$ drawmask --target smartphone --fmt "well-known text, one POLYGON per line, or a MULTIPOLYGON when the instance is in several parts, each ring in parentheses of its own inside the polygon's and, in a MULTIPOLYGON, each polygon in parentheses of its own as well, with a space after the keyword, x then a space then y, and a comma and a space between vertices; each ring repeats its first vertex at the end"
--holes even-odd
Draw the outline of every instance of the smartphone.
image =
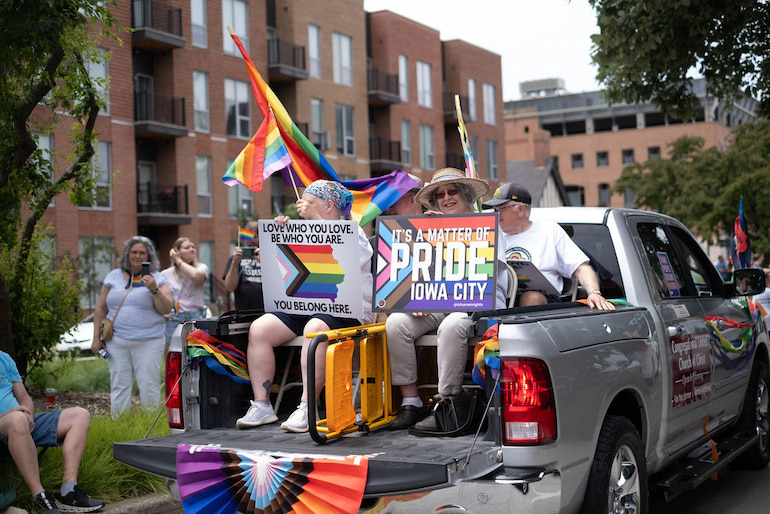
POLYGON ((254 247, 243 247, 242 250, 243 254, 243 258, 251 259, 254 255, 254 247))
POLYGON ((143 276, 152 274, 151 273, 150 268, 151 264, 150 262, 143 262, 141 266, 141 275, 143 276))

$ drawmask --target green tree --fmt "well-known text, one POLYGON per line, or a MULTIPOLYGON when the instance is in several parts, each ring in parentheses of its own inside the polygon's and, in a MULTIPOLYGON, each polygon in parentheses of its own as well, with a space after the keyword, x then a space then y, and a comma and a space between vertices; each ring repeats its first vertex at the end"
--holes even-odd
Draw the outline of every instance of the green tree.
POLYGON ((623 193, 627 189, 632 191, 634 204, 673 216, 692 228, 693 232, 706 239, 730 234, 742 199, 754 251, 770 255, 770 212, 766 205, 765 191, 770 191, 770 121, 762 120, 756 123, 744 124, 735 130, 725 151, 720 151, 714 147, 704 150, 704 142, 702 138, 681 137, 668 145, 670 158, 633 164, 625 168, 614 186, 614 192, 623 193))
POLYGON ((624 101, 631 104, 651 101, 664 111, 683 119, 691 119, 700 102, 692 90, 688 72, 695 68, 707 81, 709 94, 725 100, 736 99, 742 90, 760 100, 760 116, 770 116, 770 3, 761 0, 588 0, 596 10, 600 32, 592 37, 594 44, 593 60, 598 66, 597 78, 606 88, 605 94, 612 102, 624 101))
POLYGON ((94 127, 101 102, 96 91, 103 85, 90 80, 86 64, 104 59, 98 44, 103 36, 116 38, 117 25, 104 2, 99 0, 3 0, 0 4, 0 157, 0 256, 6 264, 0 277, 0 348, 16 358, 20 370, 24 375, 29 360, 39 358, 38 348, 42 345, 52 346, 59 334, 57 327, 49 325, 49 331, 36 331, 33 341, 26 339, 32 322, 23 310, 31 307, 25 302, 37 293, 29 289, 58 291, 57 308, 65 304, 70 307, 69 321, 73 321, 77 302, 64 294, 66 284, 75 284, 74 274, 40 273, 36 252, 35 234, 48 206, 57 194, 67 191, 75 204, 91 203, 94 193, 91 160, 94 154, 94 127), (39 148, 37 133, 52 133, 62 115, 72 123, 68 142, 71 152, 63 169, 54 169, 54 160, 39 148))

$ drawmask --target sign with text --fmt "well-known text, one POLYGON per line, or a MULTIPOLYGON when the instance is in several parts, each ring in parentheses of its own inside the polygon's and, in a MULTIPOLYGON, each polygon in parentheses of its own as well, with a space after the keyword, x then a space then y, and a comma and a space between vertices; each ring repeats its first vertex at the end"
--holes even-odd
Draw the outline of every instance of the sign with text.
POLYGON ((358 227, 354 221, 301 220, 291 220, 282 226, 275 221, 259 220, 259 236, 265 312, 275 311, 306 315, 325 313, 340 317, 361 319, 364 315, 361 300, 361 286, 358 227))
POLYGON ((495 309, 495 270, 497 235, 497 215, 485 214, 423 216, 381 216, 377 218, 377 229, 374 247, 375 268, 373 306, 375 311, 410 311, 414 312, 477 311, 495 309))

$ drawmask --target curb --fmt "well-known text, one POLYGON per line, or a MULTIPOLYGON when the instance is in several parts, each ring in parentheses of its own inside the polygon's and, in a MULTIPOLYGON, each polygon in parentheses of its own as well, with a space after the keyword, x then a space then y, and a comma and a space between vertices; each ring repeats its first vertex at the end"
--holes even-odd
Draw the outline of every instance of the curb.
POLYGON ((97 512, 115 514, 175 514, 184 512, 181 502, 176 501, 167 493, 154 493, 113 503, 109 504, 97 512))

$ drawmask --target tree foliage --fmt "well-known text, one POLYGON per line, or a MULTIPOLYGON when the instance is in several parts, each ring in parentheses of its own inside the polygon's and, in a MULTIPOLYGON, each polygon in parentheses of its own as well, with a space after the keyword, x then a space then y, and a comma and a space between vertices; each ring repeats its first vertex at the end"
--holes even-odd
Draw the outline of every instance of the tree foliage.
POLYGON ((682 119, 691 119, 701 103, 692 91, 692 81, 687 72, 695 68, 707 81, 708 93, 720 99, 735 100, 742 91, 760 100, 760 116, 770 117, 770 2, 761 0, 589 0, 596 10, 600 33, 593 36, 594 47, 593 60, 598 66, 597 78, 606 88, 605 93, 611 101, 633 103, 652 102, 662 110, 682 119))
POLYGON ((722 152, 715 147, 704 150, 704 142, 702 138, 681 137, 668 145, 670 158, 634 164, 625 168, 614 187, 615 193, 621 193, 628 189, 632 191, 634 204, 673 216, 692 228, 694 233, 705 239, 730 235, 742 199, 754 251, 770 257, 770 213, 764 193, 770 190, 770 121, 763 120, 752 124, 743 124, 733 133, 727 149, 722 152))
MULTIPOLYGON (((94 154, 94 129, 101 101, 96 95, 100 85, 89 78, 86 65, 105 58, 99 47, 101 37, 114 37, 118 27, 104 2, 99 0, 3 0, 0 4, 0 156, 0 256, 6 264, 4 276, 0 281, 0 307, 8 301, 9 309, 0 309, 0 348, 16 357, 20 370, 24 372, 28 359, 36 357, 38 344, 53 344, 59 334, 36 332, 35 342, 21 338, 32 328, 20 325, 27 322, 22 311, 28 296, 35 294, 27 288, 64 291, 63 281, 73 283, 75 275, 64 276, 58 273, 38 274, 36 257, 31 255, 35 249, 35 233, 53 197, 67 190, 73 202, 80 204, 92 200, 94 181, 91 174, 91 159, 94 154), (71 126, 68 143, 71 151, 63 168, 55 169, 54 160, 39 150, 37 133, 51 133, 63 116, 71 126)), ((72 320, 77 302, 59 295, 56 302, 66 301, 72 312, 67 319, 72 320)))

